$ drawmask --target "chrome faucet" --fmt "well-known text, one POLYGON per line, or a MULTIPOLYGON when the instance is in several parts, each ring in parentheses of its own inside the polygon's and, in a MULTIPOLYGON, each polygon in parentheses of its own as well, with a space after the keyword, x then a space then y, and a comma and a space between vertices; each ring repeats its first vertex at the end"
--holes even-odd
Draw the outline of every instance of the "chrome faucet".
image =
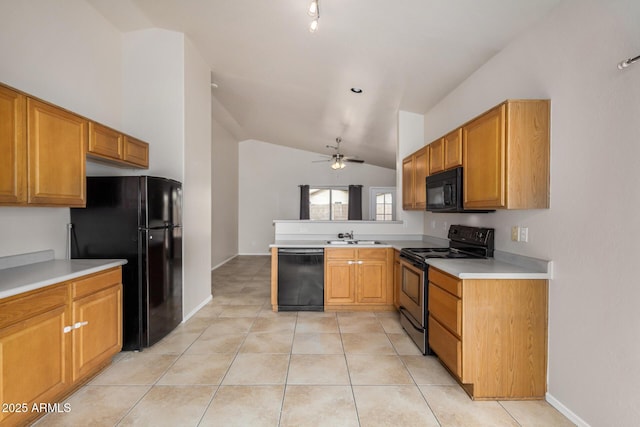
POLYGON ((354 239, 353 234, 354 236, 353 230, 349 233, 340 233, 338 234, 338 238, 345 238, 351 240, 353 240, 354 239))

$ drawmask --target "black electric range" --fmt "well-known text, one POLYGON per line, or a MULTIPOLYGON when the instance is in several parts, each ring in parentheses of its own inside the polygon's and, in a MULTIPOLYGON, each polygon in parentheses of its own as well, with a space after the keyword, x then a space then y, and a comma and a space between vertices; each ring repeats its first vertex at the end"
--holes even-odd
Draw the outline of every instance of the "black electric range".
POLYGON ((451 225, 448 233, 449 241, 449 247, 432 248, 403 248, 400 253, 400 263, 402 279, 400 293, 400 306, 401 322, 403 327, 425 356, 432 353, 428 345, 428 273, 429 267, 427 259, 439 258, 443 259, 488 258, 493 256, 494 248, 494 229, 456 225, 451 225))

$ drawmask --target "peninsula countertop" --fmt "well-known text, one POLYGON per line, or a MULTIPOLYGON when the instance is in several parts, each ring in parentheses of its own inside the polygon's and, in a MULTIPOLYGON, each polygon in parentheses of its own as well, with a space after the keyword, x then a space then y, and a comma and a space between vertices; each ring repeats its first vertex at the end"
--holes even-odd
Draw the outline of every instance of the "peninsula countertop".
MULTIPOLYGON (((463 279, 552 279, 552 261, 544 260, 495 250, 494 258, 482 259, 450 259, 432 258, 425 260, 429 265, 453 276, 463 279)), ((417 240, 397 240, 371 239, 379 241, 379 244, 348 244, 342 245, 330 244, 325 240, 278 240, 269 247, 273 248, 393 248, 397 250, 409 248, 448 247, 445 245, 417 240)))
MULTIPOLYGON (((53 259, 53 251, 42 251, 39 255, 23 261, 4 263, 0 262, 0 298, 5 298, 91 274, 126 264, 127 260, 121 259, 73 259, 69 260, 53 259)), ((20 256, 4 257, 4 261, 11 258, 16 261, 20 256)))

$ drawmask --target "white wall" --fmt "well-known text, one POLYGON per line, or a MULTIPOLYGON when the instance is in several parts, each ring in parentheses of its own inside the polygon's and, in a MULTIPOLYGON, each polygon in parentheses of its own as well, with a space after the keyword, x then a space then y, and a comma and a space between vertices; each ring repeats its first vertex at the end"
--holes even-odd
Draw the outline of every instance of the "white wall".
POLYGON ((364 164, 349 164, 344 169, 336 171, 331 169, 328 162, 312 163, 316 160, 324 160, 323 155, 255 140, 246 140, 239 143, 239 253, 244 254, 268 253, 268 247, 274 240, 273 219, 299 219, 299 185, 308 184, 313 186, 363 184, 363 218, 367 218, 369 201, 368 192, 369 186, 395 186, 395 170, 364 164))
MULTIPOLYGON (((122 43, 120 33, 88 4, 80 0, 63 1, 0 1, 0 69, 0 81, 28 93, 118 129, 121 125, 121 55, 122 43)), ((53 248, 56 258, 63 258, 65 254, 66 225, 69 221, 69 208, 16 208, 0 207, 0 256, 11 255, 53 248)))
POLYGON ((185 37, 182 33, 155 28, 123 33, 123 130, 150 143, 150 168, 143 173, 175 179, 182 182, 184 177, 185 111, 185 37))
POLYGON ((580 424, 622 426, 637 425, 640 414, 638 384, 640 380, 640 289, 637 270, 640 199, 640 145, 638 141, 640 109, 640 63, 621 72, 615 66, 620 60, 640 54, 640 3, 635 0, 565 1, 545 19, 496 56, 425 115, 426 141, 432 140, 507 98, 551 98, 551 208, 547 210, 503 211, 484 215, 426 214, 424 219, 426 234, 445 237, 444 224, 456 222, 496 227, 496 247, 502 250, 554 260, 555 273, 550 285, 548 399, 580 424), (514 243, 509 240, 511 225, 529 226, 530 243, 514 243))
POLYGON ((183 193, 184 203, 183 220, 184 256, 183 263, 185 288, 183 304, 185 317, 190 314, 211 297, 211 251, 212 247, 211 216, 212 207, 211 202, 212 189, 211 184, 211 104, 210 69, 188 37, 185 41, 185 56, 184 81, 185 85, 184 118, 185 127, 184 136, 184 180, 183 193))
POLYGON ((230 258, 238 254, 238 216, 239 196, 238 187, 239 150, 238 141, 214 117, 212 121, 211 162, 212 167, 211 180, 212 221, 211 226, 212 237, 211 246, 211 266, 214 268, 230 258))

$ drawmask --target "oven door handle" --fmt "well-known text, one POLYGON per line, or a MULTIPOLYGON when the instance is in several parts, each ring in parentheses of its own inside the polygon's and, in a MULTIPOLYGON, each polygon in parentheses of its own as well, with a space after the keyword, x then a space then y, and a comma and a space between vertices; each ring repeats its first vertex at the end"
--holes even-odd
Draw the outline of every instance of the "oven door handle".
POLYGON ((404 264, 409 264, 419 269, 424 271, 425 267, 426 267, 426 263, 422 264, 417 263, 401 255, 400 254, 400 258, 406 263, 404 264))
POLYGON ((399 309, 402 313, 401 313, 409 322, 413 328, 417 331, 421 333, 424 331, 422 328, 417 327, 414 323, 410 314, 407 309, 403 306, 400 306, 399 309))

